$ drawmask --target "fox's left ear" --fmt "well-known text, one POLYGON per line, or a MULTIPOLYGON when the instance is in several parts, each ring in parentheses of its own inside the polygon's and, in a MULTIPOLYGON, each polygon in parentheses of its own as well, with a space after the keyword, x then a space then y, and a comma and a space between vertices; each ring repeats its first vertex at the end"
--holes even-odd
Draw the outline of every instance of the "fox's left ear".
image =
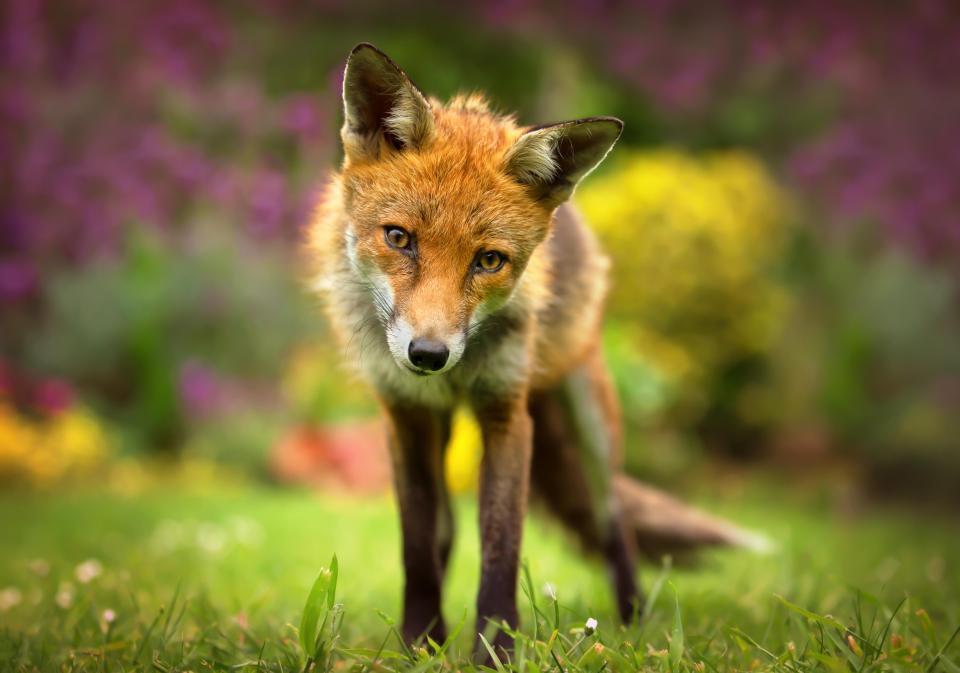
POLYGON ((354 48, 348 58, 344 75, 343 94, 345 121, 341 133, 346 155, 354 157, 376 158, 385 146, 398 150, 422 145, 434 131, 434 117, 427 99, 400 68, 384 53, 369 43, 361 43, 354 48))
POLYGON ((550 207, 555 207, 570 197, 578 182, 595 168, 602 161, 621 135, 624 122, 612 117, 594 117, 534 128, 521 135, 505 156, 505 170, 518 181, 530 187, 539 201, 550 207))

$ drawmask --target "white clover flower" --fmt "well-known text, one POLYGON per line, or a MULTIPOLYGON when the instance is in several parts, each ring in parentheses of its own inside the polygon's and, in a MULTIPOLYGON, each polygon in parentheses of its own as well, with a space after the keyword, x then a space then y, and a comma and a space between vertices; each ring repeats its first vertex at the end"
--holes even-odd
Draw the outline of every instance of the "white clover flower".
POLYGON ((228 535, 226 530, 222 527, 213 523, 202 523, 197 527, 195 540, 196 546, 202 551, 210 555, 220 555, 224 550, 228 541, 228 535))
POLYGON ((597 630, 598 622, 595 618, 591 617, 586 620, 584 630, 587 635, 591 635, 597 630))
POLYGON ((75 572, 76 579, 82 584, 87 584, 102 574, 103 568, 101 562, 96 559, 88 559, 76 567, 75 572))
POLYGON ((116 619, 116 614, 114 610, 107 608, 101 613, 100 626, 101 631, 106 635, 109 631, 111 626, 116 619))
POLYGON ((21 603, 22 599, 22 593, 15 587, 5 587, 0 593, 0 612, 5 612, 21 603))

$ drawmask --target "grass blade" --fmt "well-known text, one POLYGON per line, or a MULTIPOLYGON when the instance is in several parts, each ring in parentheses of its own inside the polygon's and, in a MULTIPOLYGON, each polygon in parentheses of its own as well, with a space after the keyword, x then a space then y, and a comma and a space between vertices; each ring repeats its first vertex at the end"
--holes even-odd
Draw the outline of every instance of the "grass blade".
POLYGON ((926 669, 924 673, 931 673, 938 662, 960 632, 960 626, 959 624, 950 637, 940 649, 926 669))
POLYGON ((671 670, 675 672, 678 668, 684 653, 684 635, 678 594, 675 587, 671 583, 671 587, 674 591, 675 599, 675 614, 669 647, 669 655, 671 670))
MULTIPOLYGON (((314 649, 317 627, 324 604, 331 607, 328 590, 334 577, 333 569, 323 568, 320 572, 313 585, 304 606, 299 632, 299 640, 305 656, 310 658, 314 653, 314 649)), ((331 566, 335 567, 337 560, 334 554, 331 566)))
POLYGON ((338 578, 338 559, 335 553, 331 559, 330 570, 330 577, 327 592, 327 605, 328 609, 332 609, 334 605, 335 601, 338 578))
POLYGON ((493 648, 488 641, 486 637, 481 633, 478 635, 482 643, 488 652, 495 667, 498 672, 505 673, 506 670, 493 648))

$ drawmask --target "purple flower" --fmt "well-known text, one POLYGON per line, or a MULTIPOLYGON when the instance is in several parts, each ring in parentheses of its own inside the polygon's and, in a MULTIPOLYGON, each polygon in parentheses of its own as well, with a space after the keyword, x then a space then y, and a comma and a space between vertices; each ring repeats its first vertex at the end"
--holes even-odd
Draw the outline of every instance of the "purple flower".
POLYGON ((281 112, 282 118, 281 122, 285 130, 293 134, 309 139, 318 135, 320 131, 323 118, 319 113, 317 102, 313 96, 305 95, 297 95, 289 98, 285 101, 281 112))
POLYGON ((6 260, 0 262, 0 302, 11 303, 21 300, 31 295, 36 288, 38 279, 36 271, 28 261, 22 260, 6 260))
POLYGON ((252 178, 250 187, 249 206, 249 226, 252 233, 259 237, 273 237, 282 233, 289 207, 289 200, 283 175, 276 171, 267 169, 260 172, 252 178))
POLYGON ((55 415, 64 411, 72 405, 74 397, 73 389, 67 382, 56 379, 45 379, 37 383, 33 390, 32 401, 35 408, 42 413, 48 415, 55 415))
POLYGON ((219 407, 222 398, 220 381, 215 372, 198 361, 190 360, 181 365, 179 371, 178 389, 181 402, 189 414, 197 416, 206 416, 215 412, 219 407))

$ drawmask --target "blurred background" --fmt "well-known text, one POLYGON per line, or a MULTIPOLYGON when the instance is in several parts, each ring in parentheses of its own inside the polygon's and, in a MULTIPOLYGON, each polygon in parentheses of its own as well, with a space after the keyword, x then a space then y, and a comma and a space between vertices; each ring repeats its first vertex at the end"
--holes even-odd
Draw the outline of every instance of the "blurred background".
MULTIPOLYGON (((246 481, 382 494, 389 481, 373 399, 347 370, 302 279, 300 244, 318 188, 338 162, 339 88, 344 59, 356 41, 371 41, 392 56, 426 92, 445 98, 463 89, 485 91, 496 106, 530 124, 605 113, 626 120, 619 148, 574 196, 615 260, 605 339, 627 422, 628 469, 649 481, 678 486, 733 473, 773 474, 786 482, 836 484, 841 498, 957 502, 960 479, 960 159, 960 7, 951 1, 773 3, 749 0, 718 4, 667 0, 640 4, 581 0, 560 6, 528 0, 450 3, 247 0, 242 2, 11 0, 4 3, 0 43, 0 482, 3 489, 48 491, 75 484, 115 484, 132 490, 158 472, 178 470, 246 481)), ((448 467, 456 489, 470 490, 479 454, 476 426, 461 413, 448 467)))

